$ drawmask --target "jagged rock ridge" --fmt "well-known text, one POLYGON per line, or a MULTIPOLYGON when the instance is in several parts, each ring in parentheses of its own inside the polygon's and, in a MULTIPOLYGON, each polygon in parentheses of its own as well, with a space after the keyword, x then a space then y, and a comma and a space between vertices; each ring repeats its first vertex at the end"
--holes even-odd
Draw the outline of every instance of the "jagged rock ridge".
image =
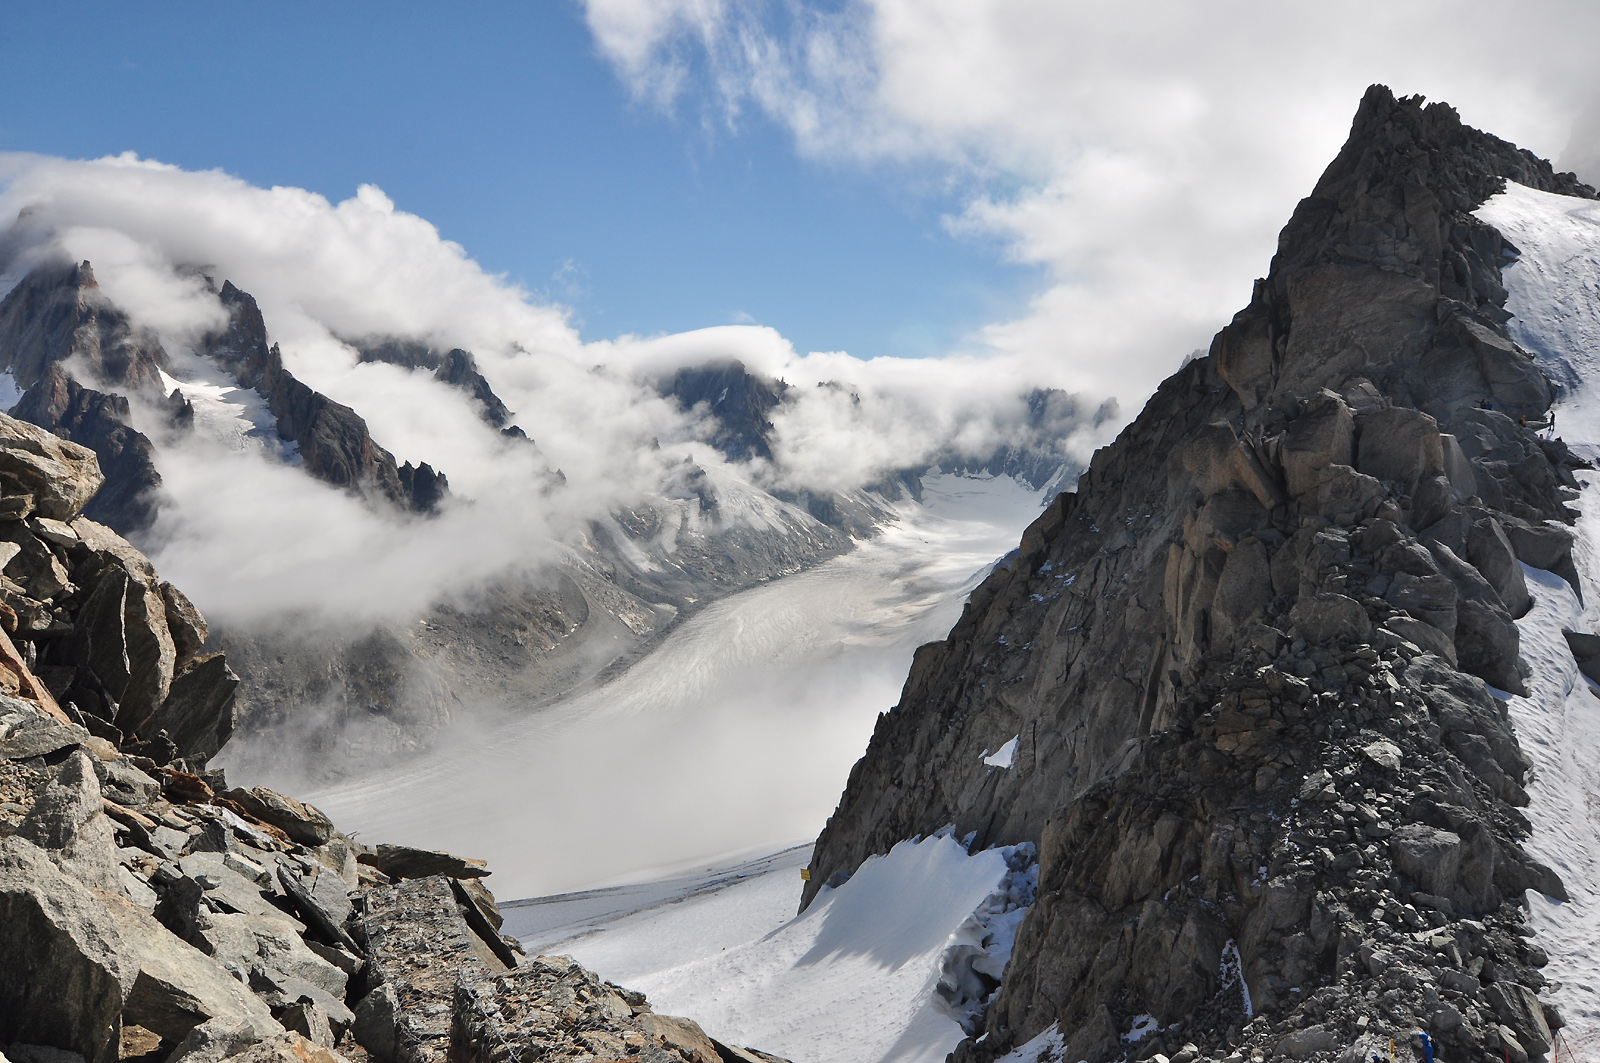
POLYGON ((1590 199, 1595 192, 1510 144, 1464 126, 1452 109, 1372 88, 1361 104, 1348 142, 1285 228, 1268 277, 1208 353, 1163 383, 1139 417, 1094 459, 1074 493, 1060 496, 977 590, 947 640, 919 649, 900 702, 880 723, 815 851, 804 902, 873 853, 950 823, 976 847, 1030 841, 1040 845, 1039 899, 1022 924, 1006 978, 956 1059, 988 1060, 1054 1027, 1065 1059, 1290 1057, 1358 1060, 1423 1027, 1442 1042, 1444 1058, 1525 1058, 1547 1052, 1557 1015, 1538 1001, 1543 954, 1528 944, 1522 890, 1563 895, 1558 878, 1523 852, 1526 758, 1485 681, 1519 691, 1516 617, 1529 607, 1518 561, 1575 576, 1570 559, 1574 458, 1561 443, 1537 437, 1553 391, 1530 358, 1507 338, 1499 267, 1514 250, 1470 212, 1507 180, 1590 199), (1161 1032, 1131 1045, 1121 1038, 1138 1014, 1152 1014, 1161 1032), (1014 766, 996 770, 981 757, 1015 738, 1014 766))
POLYGON ((205 352, 234 375, 240 386, 260 392, 276 420, 279 436, 297 444, 307 472, 321 480, 419 512, 432 512, 449 493, 445 475, 436 472, 427 464, 398 466, 392 454, 372 439, 364 419, 351 408, 330 399, 299 381, 284 366, 278 344, 268 345, 264 319, 253 297, 226 281, 218 296, 230 316, 228 326, 201 341, 205 352))
POLYGON ((519 431, 509 424, 513 415, 496 394, 477 366, 476 360, 470 352, 457 348, 441 354, 425 345, 398 340, 388 340, 381 342, 356 344, 362 361, 378 362, 432 370, 436 379, 466 392, 478 402, 480 416, 494 428, 511 431, 519 431))

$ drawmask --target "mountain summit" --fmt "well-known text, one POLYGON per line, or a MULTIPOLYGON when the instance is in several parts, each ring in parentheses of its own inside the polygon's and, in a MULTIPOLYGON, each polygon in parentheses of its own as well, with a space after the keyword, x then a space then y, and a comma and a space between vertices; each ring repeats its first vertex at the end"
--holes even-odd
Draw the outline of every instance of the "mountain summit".
POLYGON ((948 639, 919 649, 899 704, 882 718, 814 852, 803 905, 846 880, 868 856, 950 825, 971 849, 1031 842, 1039 847, 1038 899, 1022 922, 1008 968, 954 1058, 1035 1060, 1341 1058, 1355 1063, 1427 1029, 1448 1058, 1522 1059, 1549 1051, 1559 1015, 1538 997, 1544 953, 1528 944, 1524 889, 1564 897, 1560 878, 1525 852, 1528 766, 1501 699, 1526 690, 1516 621, 1532 604, 1524 565, 1577 579, 1570 556, 1579 460, 1558 440, 1542 436, 1556 389, 1508 333, 1502 270, 1518 251, 1472 212, 1508 183, 1593 200, 1595 191, 1515 146, 1463 125, 1454 109, 1372 87, 1361 102, 1348 141, 1285 227, 1268 276, 1206 354, 1183 367, 976 590, 948 639))

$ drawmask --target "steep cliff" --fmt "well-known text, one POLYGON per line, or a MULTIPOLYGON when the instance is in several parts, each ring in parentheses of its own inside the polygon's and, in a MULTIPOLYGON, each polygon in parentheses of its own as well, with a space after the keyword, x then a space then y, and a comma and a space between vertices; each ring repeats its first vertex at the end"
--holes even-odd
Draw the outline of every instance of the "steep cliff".
POLYGON ((1285 227, 1268 276, 1208 352, 1164 382, 1138 417, 1047 510, 976 591, 947 640, 919 649, 899 705, 883 717, 815 851, 804 903, 898 841, 950 825, 975 848, 1030 841, 1040 845, 1039 899, 1025 918, 1004 980, 958 1059, 992 1059, 1026 1040, 1090 1063, 1177 1050, 1188 1059, 1253 1053, 1329 1058, 1429 1027, 1454 1056, 1536 1055, 1550 1049, 1550 1018, 1537 999, 1542 954, 1525 944, 1524 888, 1561 896, 1560 880, 1522 852, 1525 757, 1490 686, 1520 691, 1516 618, 1529 607, 1521 562, 1569 574, 1575 460, 1560 442, 1537 437, 1554 391, 1528 355, 1506 337, 1500 267, 1515 250, 1470 212, 1509 181, 1589 199, 1595 192, 1510 144, 1464 126, 1452 109, 1373 87, 1361 103, 1348 142, 1285 227), (1133 1043, 1128 1031, 1146 1013, 1159 1033, 1133 1043))

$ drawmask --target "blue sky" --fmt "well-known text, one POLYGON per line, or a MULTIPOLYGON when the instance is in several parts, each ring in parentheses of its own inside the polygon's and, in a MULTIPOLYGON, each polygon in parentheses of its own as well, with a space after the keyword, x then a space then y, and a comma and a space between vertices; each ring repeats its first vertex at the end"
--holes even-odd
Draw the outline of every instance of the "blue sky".
POLYGON ((1454 104, 1469 121, 1600 180, 1600 89, 1592 53, 1600 12, 1592 0, 1539 0, 1508 23, 1494 0, 1462 0, 1460 17, 1440 21, 1432 5, 1349 0, 1347 16, 1329 23, 1320 4, 1233 0, 1220 7, 1168 0, 1109 5, 1093 0, 533 0, 525 3, 389 4, 11 3, 0 21, 0 149, 78 158, 130 151, 192 169, 219 168, 252 183, 303 186, 338 202, 368 182, 537 296, 570 305, 586 340, 746 322, 773 326, 801 352, 842 349, 860 358, 965 352, 1006 361, 1017 381, 1121 398, 1128 411, 1249 299, 1251 280, 1265 272, 1281 225, 1341 145, 1360 94, 1372 81, 1454 104))
POLYGON ((1016 314, 1039 284, 1038 269, 1006 262, 1000 243, 949 236, 940 217, 960 205, 940 182, 905 168, 857 167, 801 159, 788 132, 753 112, 733 132, 690 102, 667 111, 636 100, 598 53, 579 6, 559 0, 531 3, 453 5, 448 15, 414 4, 267 5, 270 15, 218 3, 9 4, 0 37, 0 149, 87 158, 129 150, 191 169, 220 168, 258 185, 296 184, 340 201, 366 181, 380 186, 401 208, 428 218, 485 266, 572 307, 586 339, 751 321, 775 326, 803 351, 845 349, 861 356, 934 354, 977 325, 1016 314))

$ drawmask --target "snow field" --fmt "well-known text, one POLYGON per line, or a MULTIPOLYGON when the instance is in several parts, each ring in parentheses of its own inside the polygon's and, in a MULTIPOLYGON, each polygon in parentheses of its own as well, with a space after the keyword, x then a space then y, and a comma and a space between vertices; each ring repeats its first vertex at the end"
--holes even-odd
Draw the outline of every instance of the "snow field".
MULTIPOLYGON (((1534 939, 1551 957, 1543 973, 1552 983, 1544 995, 1558 1005, 1568 1026, 1566 1037, 1574 1044, 1600 1034, 1600 753, 1600 691, 1580 674, 1562 632, 1600 630, 1600 478, 1579 474, 1584 483, 1573 559, 1583 584, 1583 600, 1560 576, 1524 567, 1535 607, 1518 622, 1522 656, 1532 668, 1528 697, 1503 696, 1523 750, 1535 761, 1528 784, 1533 832, 1526 849, 1558 872, 1571 899, 1562 903, 1532 891, 1528 895, 1534 939)), ((1544 193, 1511 183, 1476 213, 1514 243, 1521 254, 1504 267, 1510 334, 1563 389, 1556 406, 1554 431, 1582 456, 1600 459, 1600 203, 1544 193)))
POLYGON ((779 1054, 800 1063, 916 1063, 940 1061, 966 1036, 955 1014, 964 1014, 960 990, 966 969, 1002 970, 1023 911, 1016 901, 1032 902, 1031 845, 971 853, 946 833, 897 845, 889 854, 871 857, 842 886, 823 889, 808 910, 756 938, 725 945, 730 921, 759 924, 758 914, 793 913, 801 883, 793 868, 625 920, 558 947, 606 978, 645 992, 656 1010, 691 1017, 717 1039, 779 1054))

